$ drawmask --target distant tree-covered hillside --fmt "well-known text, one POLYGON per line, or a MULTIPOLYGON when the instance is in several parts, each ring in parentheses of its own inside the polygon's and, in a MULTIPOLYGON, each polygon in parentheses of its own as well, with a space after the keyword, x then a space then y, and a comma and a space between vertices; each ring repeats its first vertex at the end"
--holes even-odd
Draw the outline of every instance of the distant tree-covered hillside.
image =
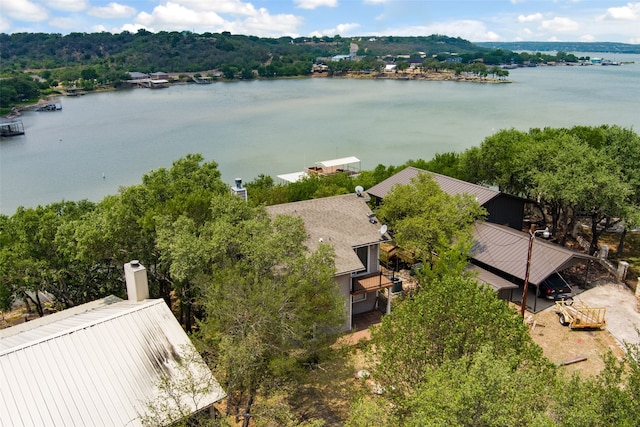
POLYGON ((276 62, 291 63, 299 61, 311 64, 318 58, 350 53, 350 43, 358 44, 358 55, 380 57, 401 55, 432 56, 448 52, 475 58, 487 55, 492 49, 477 46, 466 40, 438 35, 423 37, 371 37, 343 38, 339 36, 302 38, 281 37, 276 39, 223 33, 162 32, 156 33, 140 30, 135 34, 127 32, 117 34, 105 33, 72 33, 68 35, 35 33, 0 34, 1 54, 0 72, 82 66, 108 66, 144 72, 160 71, 175 72, 193 72, 228 67, 257 69, 260 65, 276 62))
POLYGON ((514 51, 547 52, 559 51, 570 52, 591 52, 636 54, 640 54, 640 45, 611 42, 482 42, 476 44, 485 48, 502 49, 514 51))

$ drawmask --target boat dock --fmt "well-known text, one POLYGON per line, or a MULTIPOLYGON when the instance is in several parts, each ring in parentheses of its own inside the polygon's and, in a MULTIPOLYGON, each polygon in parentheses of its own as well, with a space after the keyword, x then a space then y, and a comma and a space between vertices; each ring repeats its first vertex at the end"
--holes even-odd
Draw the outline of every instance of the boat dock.
POLYGON ((9 137, 21 135, 25 135, 23 123, 20 119, 0 119, 0 137, 9 137))
POLYGON ((303 171, 277 175, 277 177, 285 183, 296 182, 308 176, 327 176, 339 173, 345 173, 351 177, 356 176, 359 174, 361 166, 361 160, 354 156, 317 162, 312 166, 308 167, 303 171))

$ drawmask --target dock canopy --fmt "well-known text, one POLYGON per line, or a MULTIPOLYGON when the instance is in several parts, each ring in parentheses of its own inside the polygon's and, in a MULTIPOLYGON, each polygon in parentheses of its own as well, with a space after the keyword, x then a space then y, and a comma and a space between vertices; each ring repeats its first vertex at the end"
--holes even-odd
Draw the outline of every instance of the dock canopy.
POLYGON ((296 172, 278 175, 277 176, 278 178, 287 183, 291 183, 300 181, 302 179, 307 176, 308 176, 306 172, 302 171, 300 172, 296 172))
POLYGON ((347 172, 351 176, 357 175, 360 171, 360 160, 356 157, 347 157, 343 158, 335 159, 317 162, 312 166, 306 169, 308 172, 313 174, 325 176, 331 175, 337 173, 347 172))
POLYGON ((341 166, 345 166, 357 163, 359 164, 360 160, 356 157, 350 156, 352 157, 348 157, 318 162, 314 165, 325 168, 329 168, 341 166))

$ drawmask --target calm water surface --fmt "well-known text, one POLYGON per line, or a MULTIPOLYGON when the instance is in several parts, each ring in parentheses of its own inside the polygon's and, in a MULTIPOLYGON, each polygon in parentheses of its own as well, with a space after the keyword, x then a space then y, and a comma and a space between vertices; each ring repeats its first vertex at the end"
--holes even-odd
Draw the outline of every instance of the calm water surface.
POLYGON ((139 183, 143 174, 158 167, 170 167, 173 161, 190 153, 201 153, 207 161, 217 161, 224 181, 232 183, 236 176, 248 182, 260 174, 272 175, 298 171, 318 161, 354 155, 362 159, 362 169, 373 169, 377 164, 398 165, 409 159, 430 159, 438 152, 459 151, 480 144, 483 139, 500 129, 513 128, 526 131, 534 127, 564 127, 611 124, 640 130, 640 55, 597 55, 616 60, 632 60, 635 64, 612 67, 546 67, 510 70, 511 84, 482 84, 449 82, 328 79, 304 79, 175 86, 161 90, 138 89, 62 99, 63 110, 58 112, 29 112, 22 116, 27 135, 0 140, 0 213, 12 214, 18 206, 35 206, 62 200, 101 200, 105 195, 117 193, 119 187, 139 183))

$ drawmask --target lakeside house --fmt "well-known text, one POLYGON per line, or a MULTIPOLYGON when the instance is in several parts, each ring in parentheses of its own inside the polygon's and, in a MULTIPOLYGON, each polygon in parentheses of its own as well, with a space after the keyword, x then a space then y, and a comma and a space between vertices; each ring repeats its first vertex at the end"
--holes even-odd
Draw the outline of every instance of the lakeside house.
MULTIPOLYGON (((474 196, 480 205, 485 208, 488 214, 486 221, 477 221, 474 226, 474 245, 471 251, 468 269, 473 271, 479 281, 486 284, 496 291, 499 298, 509 301, 514 300, 514 290, 520 289, 525 280, 527 259, 530 236, 528 232, 524 232, 524 206, 531 201, 501 192, 501 191, 412 167, 408 167, 367 190, 375 205, 380 205, 388 193, 395 185, 410 185, 413 178, 421 174, 429 174, 444 192, 450 195, 467 194, 474 196)), ((559 274, 573 266, 591 261, 593 257, 541 239, 536 239, 536 247, 531 258, 529 283, 536 287, 546 279, 555 274, 559 274)))
POLYGON ((391 310, 389 290, 394 284, 392 280, 382 274, 380 263, 380 244, 389 240, 386 227, 378 222, 367 204, 367 197, 363 194, 350 194, 339 196, 320 198, 265 207, 271 216, 284 215, 298 216, 303 219, 306 232, 308 236, 305 244, 310 251, 314 251, 321 244, 330 244, 335 252, 335 278, 344 301, 347 317, 342 329, 348 331, 358 327, 360 320, 371 313, 389 314, 391 310))
POLYGON ((487 210, 488 215, 486 220, 493 223, 500 224, 519 230, 523 229, 524 206, 528 201, 522 198, 504 193, 498 190, 467 182, 444 175, 430 172, 414 167, 408 167, 367 190, 368 194, 373 198, 375 205, 381 204, 384 198, 395 185, 409 185, 414 178, 423 173, 429 174, 444 192, 451 195, 468 194, 474 196, 480 205, 487 210))
POLYGON ((168 74, 164 72, 157 72, 149 74, 138 72, 129 72, 130 79, 126 81, 129 85, 133 87, 146 88, 156 89, 157 88, 165 88, 169 86, 168 74))

